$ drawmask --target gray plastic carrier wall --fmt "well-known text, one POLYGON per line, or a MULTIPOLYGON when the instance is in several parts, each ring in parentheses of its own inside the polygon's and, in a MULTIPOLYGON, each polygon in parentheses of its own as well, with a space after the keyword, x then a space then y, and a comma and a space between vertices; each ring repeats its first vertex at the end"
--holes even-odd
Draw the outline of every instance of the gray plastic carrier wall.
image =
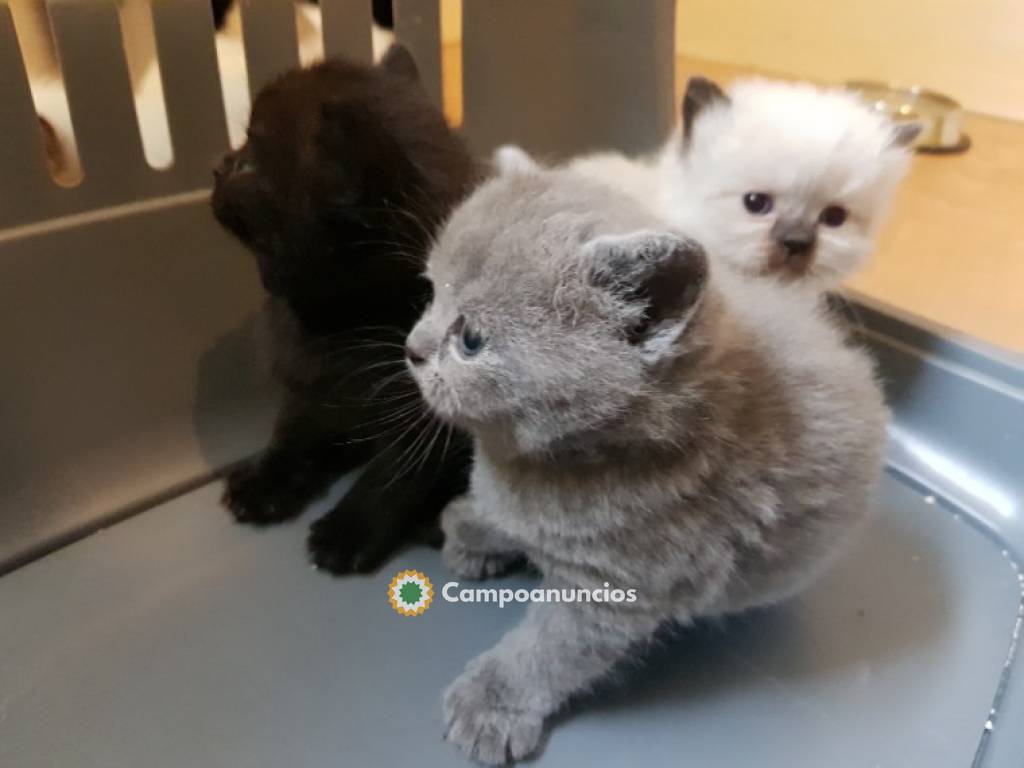
MULTIPOLYGON (((275 395, 261 372, 249 334, 263 297, 248 255, 216 226, 208 211, 209 169, 227 144, 207 0, 153 0, 153 18, 175 158, 170 170, 151 170, 142 155, 114 0, 50 0, 85 177, 77 188, 60 188, 49 179, 9 9, 0 4, 0 294, 0 584, 0 767, 80 767, 468 765, 441 740, 439 693, 467 661, 518 620, 522 609, 436 603, 419 619, 398 617, 384 599, 393 572, 417 567, 439 585, 451 579, 432 550, 409 550, 373 577, 332 580, 304 567, 303 523, 260 532, 234 525, 218 506, 219 470, 259 449, 268 435, 275 395)), ((880 766, 1009 768, 1024 765, 1024 688, 1015 647, 1020 633, 1024 534, 1024 372, 1021 359, 985 349, 862 300, 855 308, 894 407, 888 470, 873 521, 856 546, 810 591, 787 605, 672 636, 622 687, 603 689, 557 720, 540 766, 880 766)), ((464 0, 465 129, 479 152, 512 140, 551 158, 606 145, 639 152, 657 144, 672 122, 672 3, 601 0, 464 0)), ((291 9, 287 0, 241 0, 252 90, 297 60, 291 9)), ((397 0, 397 35, 414 50, 429 92, 440 99, 439 11, 432 0, 397 0)), ((369 3, 322 0, 325 50, 369 59, 369 3)))

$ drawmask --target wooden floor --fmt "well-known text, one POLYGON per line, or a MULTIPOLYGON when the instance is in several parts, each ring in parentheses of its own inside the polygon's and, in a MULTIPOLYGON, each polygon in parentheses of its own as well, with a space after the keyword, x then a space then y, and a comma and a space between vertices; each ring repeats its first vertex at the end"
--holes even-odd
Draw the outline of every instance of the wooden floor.
MULTIPOLYGON (((900 193, 873 260, 847 283, 851 291, 989 344, 1024 354, 1024 124, 977 115, 968 115, 966 129, 974 144, 965 155, 919 155, 900 193)), ((457 45, 446 45, 444 58, 445 112, 455 125, 462 122, 461 86, 462 82, 461 51, 457 45)), ((677 85, 680 89, 688 76, 699 72, 725 83, 744 72, 723 64, 680 57, 677 63, 677 85)))

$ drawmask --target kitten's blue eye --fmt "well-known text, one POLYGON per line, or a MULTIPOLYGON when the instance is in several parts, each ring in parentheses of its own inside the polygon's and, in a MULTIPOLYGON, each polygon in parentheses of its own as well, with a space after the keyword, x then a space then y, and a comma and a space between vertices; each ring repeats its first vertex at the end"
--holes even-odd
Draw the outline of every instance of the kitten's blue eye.
POLYGON ((480 332, 471 324, 467 321, 463 321, 458 339, 460 352, 465 357, 469 358, 475 356, 484 348, 486 341, 480 332))
POLYGON ((839 227, 845 222, 848 216, 848 211, 840 205, 830 205, 823 209, 819 217, 820 222, 830 227, 839 227))
POLYGON ((756 215, 764 215, 770 212, 773 206, 773 200, 771 196, 765 193, 757 192, 748 192, 743 197, 743 204, 747 211, 756 215))

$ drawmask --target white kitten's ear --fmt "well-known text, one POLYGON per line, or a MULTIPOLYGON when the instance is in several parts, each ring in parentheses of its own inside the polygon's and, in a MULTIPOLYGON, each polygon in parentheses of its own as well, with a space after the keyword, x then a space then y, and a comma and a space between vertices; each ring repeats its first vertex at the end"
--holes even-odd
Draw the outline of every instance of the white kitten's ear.
POLYGON ((682 130, 684 146, 689 142, 696 119, 706 108, 715 104, 729 104, 730 100, 718 85, 706 78, 699 76, 694 76, 689 79, 684 93, 681 110, 682 116, 682 130))
POLYGON ((922 131, 923 126, 917 122, 902 122, 894 125, 889 140, 887 144, 887 148, 902 148, 909 147, 922 131))
POLYGON ((645 355, 653 362, 669 355, 699 305, 708 281, 708 261, 703 248, 696 242, 670 233, 645 230, 619 236, 600 236, 584 245, 589 258, 589 277, 593 284, 611 292, 631 306, 632 313, 627 320, 627 335, 631 343, 642 347, 645 355))
POLYGON ((537 173, 541 169, 527 152, 518 146, 509 144, 500 147, 493 153, 493 164, 500 176, 511 173, 522 174, 537 173))
POLYGON ((390 47, 377 66, 391 74, 416 83, 420 81, 418 68, 412 55, 406 47, 395 42, 390 47))

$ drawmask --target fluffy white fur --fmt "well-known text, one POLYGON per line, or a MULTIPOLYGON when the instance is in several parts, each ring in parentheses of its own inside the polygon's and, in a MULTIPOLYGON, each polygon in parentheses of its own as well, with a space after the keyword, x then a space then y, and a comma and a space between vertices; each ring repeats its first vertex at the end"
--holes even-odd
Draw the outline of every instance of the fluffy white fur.
POLYGON ((874 239, 897 185, 907 171, 910 156, 904 147, 894 145, 894 127, 888 117, 866 107, 857 95, 842 90, 759 80, 738 82, 729 92, 728 101, 716 100, 696 116, 687 142, 678 130, 666 147, 659 161, 659 206, 665 216, 703 241, 706 246, 735 269, 748 273, 775 272, 777 242, 771 228, 782 219, 801 223, 816 230, 814 250, 805 276, 829 289, 860 266, 873 249, 874 239), (743 195, 752 191, 772 196, 772 210, 763 216, 749 213, 743 206, 743 195), (829 205, 839 205, 849 213, 845 222, 834 228, 818 221, 822 212, 829 205))
POLYGON ((875 237, 897 187, 909 167, 910 155, 906 147, 916 131, 895 126, 888 117, 865 106, 858 96, 843 90, 749 78, 735 83, 727 93, 694 106, 688 134, 679 126, 657 156, 630 159, 612 152, 581 157, 568 163, 569 169, 639 198, 669 221, 701 242, 713 257, 741 273, 770 275, 804 282, 822 290, 831 289, 863 263, 873 250, 875 237), (787 262, 778 235, 778 222, 799 224, 813 234, 814 243, 805 260, 795 264, 787 262), (772 210, 759 216, 749 212, 742 201, 747 192, 771 195, 772 210), (839 205, 849 213, 841 226, 829 227, 818 219, 829 205, 839 205))

